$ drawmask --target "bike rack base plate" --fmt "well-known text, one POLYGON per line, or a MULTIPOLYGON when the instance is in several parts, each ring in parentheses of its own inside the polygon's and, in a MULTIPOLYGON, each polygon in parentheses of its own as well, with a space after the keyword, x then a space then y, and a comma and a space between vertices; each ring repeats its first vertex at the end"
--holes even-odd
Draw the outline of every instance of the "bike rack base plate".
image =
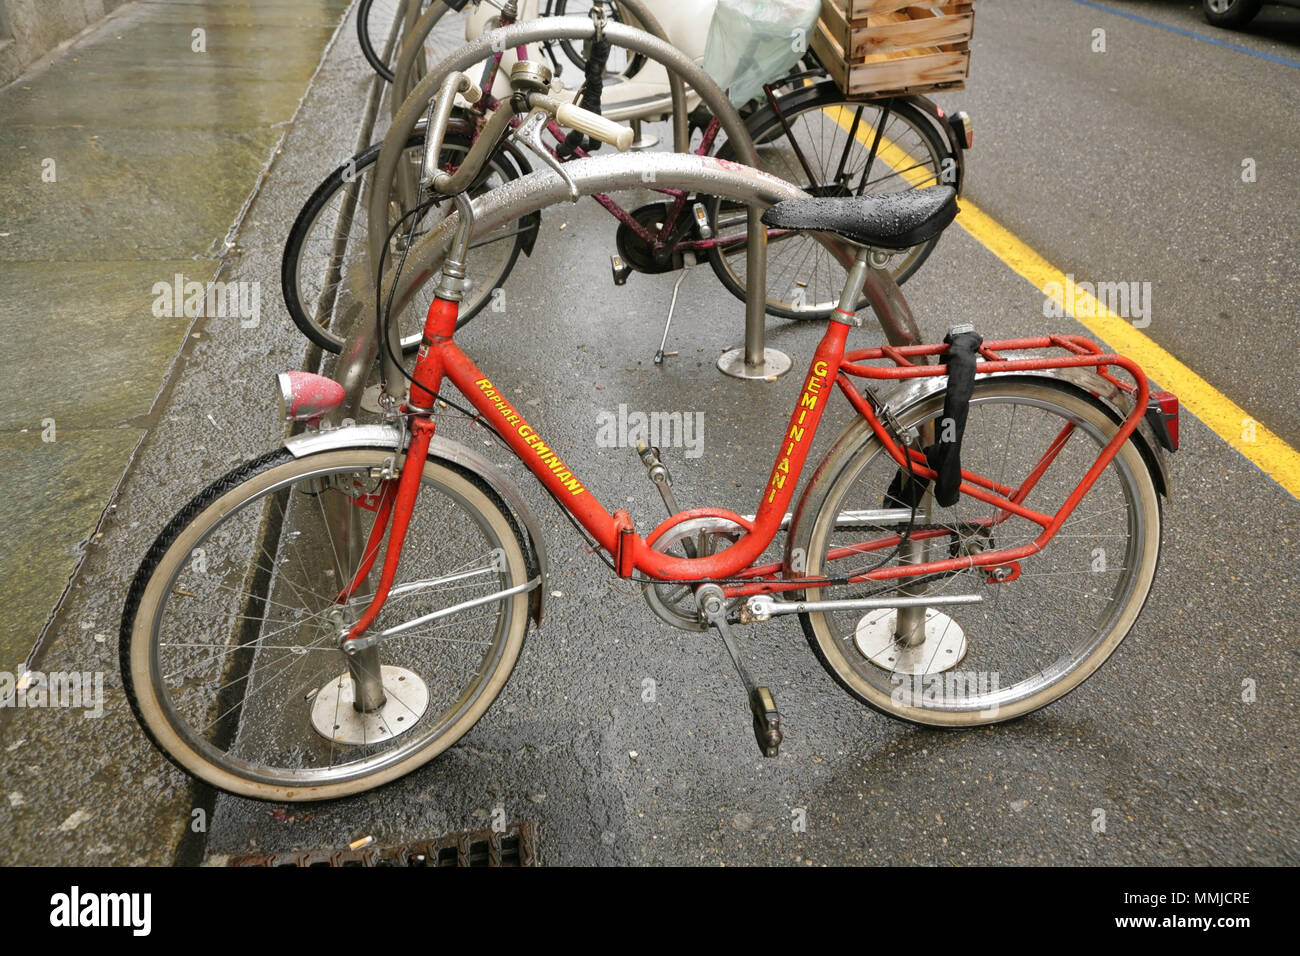
POLYGON ((354 707, 355 691, 352 679, 347 672, 321 686, 312 704, 311 719, 313 728, 324 738, 338 744, 356 746, 389 740, 415 727, 428 707, 428 690, 423 680, 411 670, 391 665, 382 665, 382 679, 386 702, 379 710, 369 713, 361 713, 354 707))
POLYGON ((887 671, 913 675, 920 675, 944 672, 958 665, 967 654, 967 643, 962 627, 952 618, 932 607, 926 610, 925 641, 915 646, 905 646, 895 639, 897 608, 886 608, 873 611, 863 616, 856 625, 854 641, 859 651, 875 665, 887 671))
POLYGON ((746 367, 744 348, 736 348, 724 352, 717 362, 718 369, 730 377, 753 380, 770 380, 780 377, 792 368, 792 360, 784 352, 771 348, 764 348, 763 364, 756 368, 746 367))

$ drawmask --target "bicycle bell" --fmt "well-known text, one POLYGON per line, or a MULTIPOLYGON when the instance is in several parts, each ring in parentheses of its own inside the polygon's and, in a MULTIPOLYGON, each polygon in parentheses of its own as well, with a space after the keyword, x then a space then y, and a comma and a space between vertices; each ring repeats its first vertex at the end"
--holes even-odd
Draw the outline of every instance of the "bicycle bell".
POLYGON ((519 92, 549 92, 552 80, 552 72, 545 64, 539 61, 520 60, 513 65, 510 72, 510 81, 513 89, 519 92))

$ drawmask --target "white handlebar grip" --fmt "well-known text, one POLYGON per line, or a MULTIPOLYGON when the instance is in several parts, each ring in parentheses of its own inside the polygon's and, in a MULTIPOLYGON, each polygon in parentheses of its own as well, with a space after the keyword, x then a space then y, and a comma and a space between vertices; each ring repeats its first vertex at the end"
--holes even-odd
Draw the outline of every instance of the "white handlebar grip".
POLYGON ((620 151, 626 151, 632 143, 634 134, 632 129, 587 110, 570 104, 562 104, 556 110, 556 119, 561 125, 572 128, 615 147, 620 151))

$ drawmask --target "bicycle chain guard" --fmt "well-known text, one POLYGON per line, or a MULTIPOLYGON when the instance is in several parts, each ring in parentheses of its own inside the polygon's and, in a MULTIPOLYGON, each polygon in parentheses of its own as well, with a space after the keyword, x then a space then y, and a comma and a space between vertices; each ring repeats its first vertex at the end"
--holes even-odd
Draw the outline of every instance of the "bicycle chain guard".
MULTIPOLYGON (((684 264, 682 253, 673 251, 674 246, 684 235, 694 219, 684 212, 664 244, 664 248, 657 250, 626 223, 621 222, 616 233, 616 247, 624 262, 637 271, 646 274, 660 274, 681 269, 684 264)), ((658 237, 671 210, 671 202, 665 201, 645 204, 632 211, 631 216, 642 226, 658 237)))
MULTIPOLYGON (((721 517, 698 517, 684 520, 670 528, 650 545, 653 550, 666 554, 676 552, 675 556, 686 557, 681 544, 689 538, 694 544, 697 557, 713 554, 739 539, 748 530, 737 522, 721 517)), ((655 581, 643 585, 643 594, 652 611, 661 619, 679 629, 701 632, 708 630, 709 624, 701 617, 696 604, 693 586, 679 582, 655 581)), ((727 602, 728 610, 742 603, 745 598, 734 598, 727 602)))

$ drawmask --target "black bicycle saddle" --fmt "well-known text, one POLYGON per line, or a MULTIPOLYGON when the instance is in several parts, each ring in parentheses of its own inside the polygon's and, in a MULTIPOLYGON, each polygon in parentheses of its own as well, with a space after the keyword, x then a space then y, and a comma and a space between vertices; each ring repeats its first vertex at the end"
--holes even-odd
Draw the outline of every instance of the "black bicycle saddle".
POLYGON ((780 201, 765 211, 762 217, 763 224, 777 228, 831 232, 863 245, 896 250, 906 249, 936 237, 952 222, 958 211, 955 189, 949 185, 922 189, 914 188, 902 192, 843 198, 803 198, 780 201))

